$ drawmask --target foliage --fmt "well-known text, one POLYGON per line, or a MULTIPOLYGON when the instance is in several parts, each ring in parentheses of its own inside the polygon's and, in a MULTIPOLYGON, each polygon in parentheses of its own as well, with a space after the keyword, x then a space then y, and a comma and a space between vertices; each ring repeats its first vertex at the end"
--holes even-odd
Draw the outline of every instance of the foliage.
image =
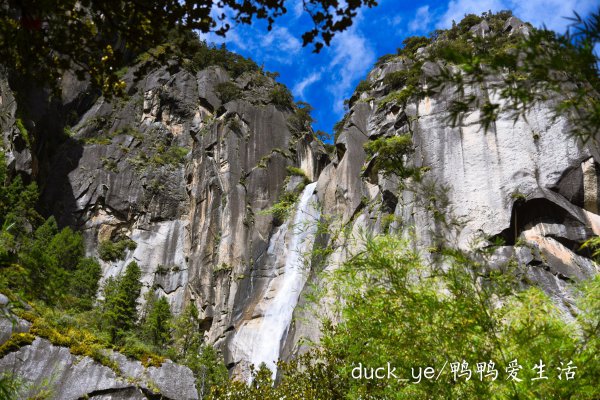
POLYGON ((147 367, 151 366, 160 367, 165 360, 164 357, 157 354, 155 348, 149 343, 142 340, 136 332, 130 332, 122 337, 122 344, 119 348, 120 352, 127 356, 141 361, 143 366, 147 367))
POLYGON ((151 165, 158 166, 177 166, 182 165, 190 151, 189 148, 177 146, 156 146, 155 149, 156 152, 150 157, 149 162, 151 165))
POLYGON ((193 72, 197 72, 211 66, 219 66, 230 72, 234 79, 245 72, 255 72, 259 71, 259 66, 252 60, 227 50, 224 43, 220 47, 208 44, 204 41, 200 41, 197 37, 190 34, 191 38, 185 38, 186 43, 176 44, 190 61, 183 65, 193 72))
POLYGON ((593 259, 597 262, 600 262, 600 236, 594 236, 586 241, 581 245, 579 250, 582 250, 587 249, 591 250, 593 259))
POLYGON ((402 41, 403 47, 397 50, 398 55, 402 55, 407 56, 412 58, 415 54, 417 49, 429 45, 432 41, 431 39, 426 37, 420 36, 415 36, 409 37, 402 41))
POLYGON ((492 268, 455 250, 443 248, 440 252, 445 268, 425 264, 406 239, 386 235, 366 239, 365 249, 341 267, 332 277, 336 294, 345 301, 338 303, 342 318, 337 325, 326 323, 321 346, 291 362, 278 364, 283 377, 276 387, 272 387, 271 374, 265 367, 254 373, 254 382, 249 386, 235 382, 217 390, 214 398, 249 399, 309 398, 334 399, 488 398, 493 399, 517 398, 524 399, 553 398, 596 399, 600 393, 596 383, 600 376, 600 365, 597 361, 600 319, 600 276, 580 287, 578 306, 581 311, 574 324, 569 323, 545 294, 536 288, 519 289, 519 271, 514 264, 492 268), (360 365, 366 368, 387 367, 389 361, 398 379, 353 379, 353 370, 360 365), (499 374, 495 381, 483 372, 481 378, 475 369, 475 363, 484 362, 487 369, 491 360, 499 374), (472 372, 470 379, 451 372, 450 363, 465 361, 472 372), (513 359, 523 367, 517 374, 520 382, 510 380, 505 369, 513 359), (575 379, 556 378, 570 360, 577 367, 575 379), (537 372, 531 368, 544 361, 547 380, 536 381, 537 372), (422 370, 431 365, 440 379, 426 379, 422 370))
POLYGON ((372 86, 372 83, 367 80, 361 80, 357 85, 356 90, 355 88, 355 93, 362 93, 371 90, 372 86))
POLYGON ((228 384, 228 372, 221 355, 211 345, 202 345, 199 350, 185 361, 185 365, 189 367, 193 371, 196 378, 196 385, 200 399, 208 398, 209 393, 217 388, 224 387, 228 384))
POLYGON ((22 384, 20 378, 8 373, 0 374, 0 400, 12 400, 18 397, 22 384))
POLYGON ((55 219, 51 217, 35 231, 32 237, 23 239, 25 245, 18 254, 19 262, 27 271, 28 290, 34 296, 50 302, 57 300, 68 291, 70 280, 69 275, 76 271, 80 260, 84 253, 82 236, 67 227, 59 231, 55 219))
POLYGON ((284 85, 280 84, 276 84, 270 93, 270 102, 280 108, 285 109, 293 109, 293 97, 289 90, 284 85))
POLYGON ((573 19, 572 31, 560 34, 544 29, 529 28, 530 34, 498 34, 501 27, 499 20, 506 17, 508 13, 485 14, 481 17, 489 21, 494 33, 483 38, 471 38, 466 27, 479 18, 472 17, 463 21, 434 43, 430 57, 434 60, 442 58, 461 68, 455 69, 449 66, 440 66, 440 75, 430 83, 435 93, 450 86, 458 95, 451 105, 450 121, 454 125, 460 124, 465 113, 474 108, 479 108, 481 115, 480 122, 486 131, 491 127, 500 113, 507 113, 517 120, 521 118, 526 119, 529 112, 541 103, 553 104, 552 120, 556 120, 563 115, 574 125, 571 133, 585 141, 595 137, 600 130, 600 78, 598 72, 598 55, 593 50, 597 46, 600 28, 600 9, 585 20, 576 15, 573 19), (497 94, 498 100, 493 102, 486 96, 466 94, 465 87, 482 85, 490 92, 497 94))
POLYGON ((242 93, 239 87, 235 83, 228 81, 222 82, 216 85, 215 90, 219 98, 224 104, 229 102, 240 98, 242 93))
POLYGON ((20 118, 16 118, 15 122, 15 126, 16 126, 21 136, 25 142, 28 148, 31 149, 32 147, 31 138, 27 130, 24 125, 23 120, 20 118))
POLYGON ((292 166, 287 166, 286 168, 286 172, 287 170, 289 176, 297 176, 302 177, 308 180, 308 179, 304 171, 300 168, 292 166))
POLYGON ((376 61, 375 66, 379 67, 397 58, 398 58, 398 56, 394 54, 386 54, 382 56, 376 61))
POLYGON ((342 119, 334 124, 333 128, 334 132, 334 143, 336 143, 339 136, 342 132, 349 117, 349 113, 346 113, 342 119))
MULTIPOLYGON (((11 177, 7 168, 5 154, 0 150, 0 223, 3 228, 3 234, 16 240, 25 235, 28 227, 37 226, 42 219, 35 207, 39 197, 37 184, 34 182, 26 185, 23 181, 20 175, 11 177)), ((1 254, 6 254, 7 259, 0 259, 0 263, 8 262, 8 259, 14 260, 15 252, 18 249, 2 248, 1 254)))
POLYGON ((368 155, 374 157, 374 167, 377 171, 381 171, 385 174, 393 174, 401 178, 405 178, 412 177, 419 178, 419 169, 405 166, 405 161, 406 155, 410 154, 413 150, 413 143, 410 135, 401 135, 388 138, 379 138, 375 140, 366 142, 364 146, 368 155))
POLYGON ((72 275, 70 287, 70 294, 79 299, 79 306, 83 309, 91 309, 99 288, 99 281, 102 274, 102 270, 97 260, 93 258, 84 258, 79 261, 76 269, 72 275))
MULTIPOLYGON (((256 20, 265 20, 270 31, 276 19, 287 12, 281 1, 267 0, 252 0, 248 1, 224 0, 220 2, 187 0, 179 2, 156 0, 144 3, 121 1, 91 0, 82 5, 62 0, 53 0, 40 3, 9 2, 0 15, 0 56, 6 66, 19 75, 22 81, 30 80, 45 84, 55 84, 57 92, 59 79, 65 70, 72 69, 80 80, 88 78, 94 87, 103 90, 105 95, 124 94, 125 83, 120 78, 122 69, 127 66, 132 54, 139 54, 164 43, 164 39, 173 32, 213 32, 224 37, 233 24, 250 24, 256 20)), ((358 0, 341 5, 322 0, 312 0, 304 2, 304 11, 310 16, 314 27, 302 35, 304 45, 314 42, 316 51, 329 44, 334 35, 348 28, 360 8, 376 6, 376 0, 358 0)), ((173 53, 165 50, 154 55, 163 62, 173 53)))
POLYGON ((31 344, 35 338, 32 334, 28 333, 13 333, 7 341, 0 345, 0 358, 2 358, 9 353, 15 351, 24 346, 31 344))
POLYGON ((38 304, 35 313, 30 313, 21 316, 33 323, 30 330, 32 334, 49 340, 54 345, 67 347, 71 353, 75 355, 88 356, 103 365, 107 366, 112 369, 118 371, 116 363, 110 359, 106 352, 109 343, 88 329, 81 327, 79 321, 73 321, 72 317, 58 309, 48 308, 42 304, 38 304))
POLYGON ((379 109, 385 108, 388 104, 392 103, 401 105, 405 106, 409 99, 411 99, 416 93, 417 95, 417 90, 412 86, 407 86, 401 90, 390 93, 379 102, 379 109))
POLYGON ((148 308, 142 328, 146 336, 155 347, 163 349, 169 343, 171 336, 172 315, 169 303, 165 297, 161 297, 157 300, 149 301, 146 306, 148 308))
POLYGON ((167 352, 168 356, 177 362, 184 364, 191 369, 196 379, 196 385, 200 398, 204 400, 212 388, 220 387, 224 387, 228 380, 228 373, 222 358, 212 346, 205 344, 200 324, 198 308, 192 303, 186 306, 182 312, 173 322, 173 345, 167 352))
POLYGON ((135 261, 131 261, 127 266, 123 275, 107 279, 103 288, 103 300, 101 305, 102 321, 102 326, 109 334, 111 343, 120 343, 127 332, 132 330, 137 321, 137 314, 138 298, 140 294, 142 285, 140 281, 141 274, 141 270, 135 261))
POLYGON ((263 213, 272 214, 276 222, 280 224, 288 218, 298 200, 299 196, 297 192, 284 191, 276 203, 263 213))
POLYGON ((303 134, 309 131, 311 126, 314 121, 311 115, 313 108, 311 105, 305 102, 297 102, 295 107, 294 112, 288 119, 288 125, 292 134, 296 137, 299 137, 303 134))
POLYGON ((398 71, 392 72, 385 75, 383 82, 387 85, 392 89, 398 89, 406 85, 407 77, 407 72, 404 70, 400 70, 398 71))
POLYGON ((127 250, 135 250, 136 246, 136 242, 128 238, 124 237, 115 241, 108 239, 100 242, 98 246, 98 254, 101 260, 108 262, 121 260, 125 258, 127 250))

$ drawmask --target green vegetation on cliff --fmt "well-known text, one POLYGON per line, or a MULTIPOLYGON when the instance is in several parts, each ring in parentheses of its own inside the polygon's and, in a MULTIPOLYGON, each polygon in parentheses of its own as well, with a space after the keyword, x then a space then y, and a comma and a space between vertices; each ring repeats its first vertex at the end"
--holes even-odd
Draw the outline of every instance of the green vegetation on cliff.
MULTIPOLYGON (((178 317, 173 316, 167 299, 149 290, 146 304, 139 314, 139 299, 142 288, 140 267, 134 262, 129 263, 122 274, 109 278, 101 285, 102 268, 96 259, 86 257, 82 235, 68 227, 60 230, 54 216, 44 220, 36 210, 39 195, 36 183, 25 185, 19 175, 11 177, 4 161, 4 154, 0 152, 0 227, 0 292, 10 298, 10 312, 31 323, 30 333, 15 333, 0 348, 0 357, 31 343, 36 336, 45 338, 55 345, 67 347, 73 355, 87 356, 119 373, 118 367, 107 351, 112 349, 139 360, 146 366, 160 366, 167 357, 190 367, 198 380, 198 388, 207 391, 213 385, 227 379, 227 371, 219 354, 211 347, 204 343, 197 310, 192 304, 178 317)), ((100 256, 107 261, 115 261, 124 258, 126 249, 135 249, 135 243, 128 238, 115 241, 103 242, 99 249, 100 256)), ((8 375, 0 375, 0 398, 10 398, 28 383, 22 379, 8 375)))
POLYGON ((600 277, 577 287, 578 316, 572 321, 566 320, 564 315, 542 291, 536 288, 522 288, 519 281, 522 271, 513 263, 498 268, 489 266, 479 254, 479 261, 453 249, 441 249, 438 254, 444 261, 444 268, 426 264, 408 241, 391 234, 368 239, 364 251, 352 258, 334 274, 336 294, 345 300, 338 305, 342 318, 336 325, 325 321, 321 344, 306 354, 288 363, 280 363, 281 379, 274 388, 270 371, 263 367, 255 372, 252 385, 233 381, 226 387, 216 387, 212 398, 245 399, 313 398, 318 399, 412 399, 416 398, 523 399, 553 398, 596 399, 599 395, 600 364, 598 358, 600 347, 600 277), (381 379, 374 378, 372 370, 381 367, 385 370, 381 379), (540 359, 544 365, 543 375, 549 379, 538 379, 540 359), (516 381, 510 377, 511 365, 516 365, 516 381), (394 376, 387 375, 388 363, 393 369, 394 376), (367 370, 362 371, 362 378, 358 378, 358 366, 367 370), (435 372, 424 372, 430 366, 435 372), (574 377, 566 379, 573 371, 574 377))

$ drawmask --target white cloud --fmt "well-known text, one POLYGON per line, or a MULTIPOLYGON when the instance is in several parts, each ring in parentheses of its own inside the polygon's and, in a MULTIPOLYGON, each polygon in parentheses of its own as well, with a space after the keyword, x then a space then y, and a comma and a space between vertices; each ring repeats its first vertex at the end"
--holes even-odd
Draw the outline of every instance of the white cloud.
POLYGON ((533 0, 518 2, 514 0, 510 0, 511 8, 516 16, 526 21, 530 22, 535 26, 540 26, 544 24, 549 28, 560 32, 565 30, 570 23, 565 17, 572 17, 574 9, 583 16, 593 10, 598 3, 594 0, 533 0))
POLYGON ((387 23, 394 27, 395 27, 401 24, 403 20, 402 16, 398 15, 397 15, 392 18, 387 18, 387 23))
POLYGON ((302 46, 299 40, 289 32, 287 28, 278 26, 272 29, 268 34, 264 35, 257 45, 264 48, 265 46, 269 47, 268 51, 274 50, 279 53, 285 53, 281 55, 286 57, 292 54, 296 54, 301 50, 302 46))
POLYGON ((303 0, 295 0, 294 4, 293 5, 293 14, 295 18, 299 18, 302 14, 304 11, 304 7, 303 0))
POLYGON ((425 5, 417 9, 417 11, 414 19, 410 21, 409 25, 409 29, 411 32, 422 31, 428 31, 431 20, 431 16, 429 10, 429 5, 425 5))
POLYGON ((321 79, 322 74, 319 70, 319 72, 314 72, 294 85, 292 91, 295 96, 304 99, 304 92, 306 89, 308 87, 321 79))
POLYGON ((520 0, 451 0, 448 4, 448 8, 441 18, 437 25, 438 28, 447 28, 451 26, 452 20, 458 22, 462 19, 464 15, 469 13, 480 14, 485 11, 491 10, 495 12, 502 10, 512 10, 514 15, 523 20, 531 23, 538 28, 544 24, 549 28, 561 32, 565 30, 570 22, 564 18, 572 16, 574 10, 584 15, 593 10, 597 0, 530 0, 526 1, 520 0))
POLYGON ((333 83, 326 88, 334 96, 334 111, 342 116, 344 109, 343 100, 349 96, 356 82, 364 77, 375 61, 375 53, 368 40, 357 27, 359 22, 358 17, 351 28, 341 33, 336 35, 332 41, 332 45, 328 53, 334 55, 328 67, 331 72, 331 80, 333 83))
POLYGON ((240 30, 231 29, 224 38, 213 33, 204 34, 200 34, 200 38, 210 43, 220 44, 222 43, 231 44, 236 48, 252 55, 255 60, 259 59, 265 61, 270 60, 282 64, 288 65, 294 62, 294 58, 289 56, 297 55, 302 49, 302 45, 299 39, 292 35, 286 27, 276 26, 270 31, 252 26, 248 26, 243 32, 243 36, 239 35, 240 30))

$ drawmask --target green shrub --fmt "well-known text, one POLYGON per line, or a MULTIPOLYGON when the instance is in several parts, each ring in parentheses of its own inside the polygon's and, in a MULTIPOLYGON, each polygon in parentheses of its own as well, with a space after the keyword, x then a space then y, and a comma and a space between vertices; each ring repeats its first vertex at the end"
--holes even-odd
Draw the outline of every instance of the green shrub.
POLYGON ((141 361, 143 366, 147 367, 151 366, 156 367, 160 367, 165 360, 165 358, 155 353, 153 347, 139 339, 138 335, 134 333, 128 335, 124 338, 122 346, 119 347, 119 351, 123 354, 127 356, 141 361))
POLYGON ((26 144, 27 148, 31 149, 32 142, 29 133, 25 127, 22 119, 20 118, 16 118, 15 124, 19 132, 21 137, 22 137, 26 144))
POLYGON ((432 40, 429 38, 421 36, 413 36, 405 39, 402 41, 403 47, 397 50, 398 55, 403 55, 411 58, 414 56, 417 49, 431 44, 432 40))
POLYGON ((388 62, 393 60, 398 57, 397 55, 393 54, 387 54, 380 57, 375 64, 375 66, 380 66, 388 62))
POLYGON ((98 254, 101 260, 108 262, 121 260, 125 258, 127 249, 131 251, 135 249, 137 245, 134 241, 128 238, 123 238, 116 241, 108 240, 103 241, 99 243, 98 248, 98 254))
POLYGON ((349 115, 347 112, 341 120, 335 123, 333 127, 334 133, 334 143, 336 143, 339 136, 342 132, 347 121, 349 115))
POLYGON ((260 71, 259 66, 252 60, 235 53, 228 51, 225 45, 218 47, 214 45, 210 45, 203 41, 199 40, 198 36, 192 33, 178 33, 174 34, 180 37, 170 37, 170 41, 181 55, 190 60, 184 64, 186 68, 193 72, 197 72, 211 66, 220 66, 229 72, 234 79, 246 72, 256 72, 260 71))
POLYGON ((292 134, 296 137, 299 137, 303 134, 309 131, 311 125, 314 121, 311 115, 313 108, 310 104, 301 101, 296 103, 296 107, 293 114, 288 118, 288 125, 292 134))
POLYGON ((220 83, 215 86, 215 92, 219 98, 224 104, 237 99, 241 98, 242 93, 239 87, 233 82, 228 81, 220 83))
POLYGON ((289 109, 293 108, 293 97, 289 90, 285 86, 280 84, 276 84, 270 93, 270 102, 280 108, 289 109))
POLYGON ((11 373, 8 373, 0 373, 0 400, 12 400, 18 398, 19 394, 22 389, 24 385, 22 378, 11 373))
POLYGON ((0 358, 2 358, 8 354, 12 352, 17 351, 22 347, 30 344, 35 340, 35 336, 29 333, 13 333, 7 341, 0 346, 0 358))
POLYGON ((398 89, 406 84, 407 80, 408 70, 400 70, 393 72, 389 73, 385 76, 383 80, 384 84, 388 85, 392 89, 398 89))
POLYGON ((118 165, 117 161, 111 158, 101 158, 102 166, 105 170, 112 172, 117 173, 119 172, 118 165))
POLYGON ((277 203, 276 203, 268 209, 260 213, 263 214, 270 214, 274 216, 276 223, 281 223, 287 219, 296 204, 299 197, 299 193, 285 191, 280 197, 277 203))
POLYGON ((413 86, 405 86, 402 90, 393 92, 389 94, 380 101, 378 106, 380 110, 381 109, 385 108, 388 104, 392 103, 401 105, 405 106, 409 99, 418 93, 417 89, 413 86))
POLYGON ((371 90, 372 86, 372 83, 367 80, 361 80, 358 84, 354 92, 358 94, 371 90))
POLYGON ((385 174, 393 174, 401 178, 418 177, 418 169, 407 167, 405 165, 405 156, 409 154, 413 151, 413 143, 410 135, 403 135, 387 138, 379 138, 373 141, 366 142, 364 146, 368 155, 375 157, 374 166, 377 171, 381 171, 385 174))
POLYGON ((481 16, 474 14, 468 14, 463 17, 463 18, 458 24, 457 26, 460 34, 465 34, 469 32, 470 28, 484 20, 481 16))
POLYGON ((287 166, 286 169, 289 175, 294 176, 299 176, 305 178, 307 178, 305 172, 300 168, 292 166, 287 166))
POLYGON ((177 166, 183 164, 190 150, 186 147, 170 146, 165 149, 161 148, 156 149, 156 153, 147 161, 154 166, 177 166))

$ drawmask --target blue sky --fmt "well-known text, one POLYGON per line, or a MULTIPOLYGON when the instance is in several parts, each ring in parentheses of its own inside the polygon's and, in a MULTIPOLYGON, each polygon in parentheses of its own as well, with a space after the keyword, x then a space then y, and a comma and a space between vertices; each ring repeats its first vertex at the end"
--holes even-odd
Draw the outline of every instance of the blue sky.
POLYGON ((429 1, 379 0, 379 5, 371 9, 362 9, 355 20, 353 26, 334 38, 329 48, 325 48, 318 54, 314 54, 312 46, 302 47, 301 34, 311 28, 311 21, 302 8, 302 0, 287 0, 285 4, 289 13, 277 20, 272 31, 268 32, 265 24, 237 25, 223 38, 211 34, 203 36, 210 42, 225 43, 229 49, 254 60, 268 71, 281 73, 278 80, 290 88, 296 100, 306 101, 314 107, 313 116, 316 121, 312 127, 331 133, 333 125, 344 115, 343 101, 351 95, 357 83, 364 78, 375 62, 382 55, 395 52, 405 37, 416 35, 425 35, 435 29, 450 27, 453 20, 459 21, 467 13, 480 13, 488 10, 497 11, 509 9, 518 17, 537 26, 544 25, 558 31, 564 31, 569 22, 562 17, 572 16, 573 9, 585 17, 598 6, 598 0, 438 0, 429 1))

